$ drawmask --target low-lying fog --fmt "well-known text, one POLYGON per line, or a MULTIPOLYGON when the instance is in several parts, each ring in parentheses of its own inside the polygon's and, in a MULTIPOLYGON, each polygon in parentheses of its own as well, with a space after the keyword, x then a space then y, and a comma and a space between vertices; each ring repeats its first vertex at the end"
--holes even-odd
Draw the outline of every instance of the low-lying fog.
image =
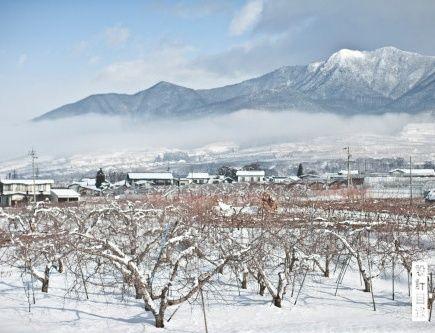
POLYGON ((352 136, 360 134, 373 134, 391 136, 398 135, 408 123, 425 122, 435 131, 435 118, 428 114, 413 116, 406 114, 387 114, 379 116, 355 116, 347 117, 330 114, 317 114, 292 111, 284 112, 272 112, 244 110, 231 114, 191 120, 156 121, 141 123, 136 123, 131 120, 113 117, 91 116, 72 118, 63 120, 16 124, 0 124, 3 141, 1 151, 0 162, 25 155, 32 146, 42 155, 49 155, 59 157, 79 153, 107 153, 121 151, 157 149, 167 148, 172 149, 192 149, 218 142, 228 142, 244 147, 285 142, 304 142, 321 137, 332 140, 349 136, 349 142, 353 141, 352 136))

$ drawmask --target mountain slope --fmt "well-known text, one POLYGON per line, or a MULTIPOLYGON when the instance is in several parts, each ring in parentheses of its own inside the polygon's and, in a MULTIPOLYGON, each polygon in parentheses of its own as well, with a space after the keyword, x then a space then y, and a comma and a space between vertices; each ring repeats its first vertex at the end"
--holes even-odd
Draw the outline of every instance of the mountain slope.
POLYGON ((435 73, 432 73, 417 85, 404 94, 390 105, 390 108, 398 110, 412 110, 419 111, 434 110, 435 102, 435 73))
POLYGON ((129 116, 163 117, 180 114, 188 110, 206 105, 201 96, 195 90, 183 87, 162 81, 148 89, 133 95, 121 94, 105 94, 93 95, 74 103, 63 106, 34 119, 37 120, 49 120, 81 115, 88 114, 93 114, 129 116))
POLYGON ((46 113, 41 116, 34 119, 35 120, 51 120, 68 117, 88 114, 119 115, 127 114, 129 111, 131 102, 130 99, 131 96, 123 94, 99 94, 97 95, 92 95, 84 99, 77 102, 65 105, 46 113))
POLYGON ((411 113, 435 109, 435 57, 403 51, 393 47, 385 47, 369 52, 343 49, 333 54, 325 61, 317 62, 304 66, 286 66, 256 78, 220 88, 195 90, 165 82, 161 82, 145 90, 133 95, 121 94, 104 94, 90 96, 77 102, 60 107, 35 119, 40 120, 55 119, 93 113, 97 114, 157 118, 186 117, 216 113, 225 113, 247 108, 273 110, 284 110, 295 109, 307 111, 324 111, 347 114, 364 113, 405 112, 411 113))

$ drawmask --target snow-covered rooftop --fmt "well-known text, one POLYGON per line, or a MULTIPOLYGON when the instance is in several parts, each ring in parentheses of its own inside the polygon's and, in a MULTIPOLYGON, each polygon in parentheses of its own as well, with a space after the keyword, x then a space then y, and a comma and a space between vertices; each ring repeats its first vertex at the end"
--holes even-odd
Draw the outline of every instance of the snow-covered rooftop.
POLYGON ((99 192, 101 192, 101 189, 98 188, 94 185, 87 185, 79 184, 75 184, 73 185, 77 185, 82 189, 89 190, 99 192))
POLYGON ((78 185, 84 187, 91 186, 95 186, 96 184, 96 179, 88 178, 84 178, 79 181, 76 181, 71 184, 72 185, 78 185))
MULTIPOLYGON (((33 185, 34 180, 30 179, 2 179, 1 181, 0 179, 0 183, 7 184, 14 184, 33 185)), ((54 184, 54 180, 48 179, 45 180, 41 179, 35 179, 35 184, 37 185, 50 184, 54 184)))
POLYGON ((300 179, 300 178, 294 175, 289 175, 291 176, 276 176, 272 177, 275 182, 278 181, 291 181, 289 182, 299 181, 300 179))
POLYGON ((75 191, 71 189, 51 189, 51 193, 58 197, 59 198, 79 198, 80 196, 80 194, 75 191))
POLYGON ((96 179, 94 178, 83 178, 80 182, 85 184, 86 185, 95 185, 96 183, 96 179))
MULTIPOLYGON (((341 170, 337 173, 340 175, 346 175, 348 174, 348 170, 341 170)), ((353 175, 358 175, 359 173, 359 171, 357 170, 350 170, 350 174, 353 175)))
POLYGON ((168 172, 146 172, 142 173, 128 173, 128 178, 132 180, 144 180, 148 179, 152 180, 157 179, 163 179, 170 180, 174 179, 172 173, 168 172))
POLYGON ((240 170, 236 172, 237 177, 238 176, 265 176, 265 171, 263 170, 240 170))
POLYGON ((415 176, 435 176, 435 170, 433 169, 393 169, 395 170, 391 170, 390 173, 399 173, 407 175, 413 174, 411 175, 415 176))
POLYGON ((207 173, 199 172, 190 172, 187 177, 187 179, 208 179, 212 177, 207 173))
POLYGON ((127 184, 126 180, 120 180, 122 181, 118 181, 112 184, 116 187, 118 186, 122 186, 127 185, 127 184))

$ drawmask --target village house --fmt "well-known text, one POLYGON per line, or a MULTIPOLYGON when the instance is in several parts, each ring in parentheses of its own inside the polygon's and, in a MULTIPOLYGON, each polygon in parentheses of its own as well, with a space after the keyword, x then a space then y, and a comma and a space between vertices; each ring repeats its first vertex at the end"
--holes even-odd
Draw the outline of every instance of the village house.
POLYGON ((92 178, 85 178, 81 180, 74 182, 68 186, 68 188, 73 190, 78 193, 82 196, 89 196, 100 195, 102 191, 98 188, 96 186, 96 180, 92 178))
POLYGON ((12 206, 18 204, 22 202, 27 202, 33 200, 33 196, 36 195, 36 201, 42 201, 50 197, 51 186, 54 184, 54 180, 44 180, 38 179, 34 180, 24 179, 2 179, 0 182, 0 206, 12 206))
POLYGON ((348 170, 341 170, 336 173, 340 176, 348 177, 346 176, 348 176, 348 172, 351 176, 355 176, 359 175, 359 171, 357 170, 349 170, 349 173, 348 170))
POLYGON ((230 183, 234 182, 234 179, 231 178, 224 175, 210 175, 211 179, 210 177, 209 183, 213 184, 226 183, 230 183))
MULTIPOLYGON (((347 179, 333 179, 333 180, 327 183, 327 188, 332 189, 338 189, 347 188, 348 186, 347 179)), ((364 178, 362 177, 354 177, 356 178, 352 178, 351 186, 353 187, 357 187, 361 188, 364 184, 364 178)))
POLYGON ((174 178, 172 172, 144 172, 140 173, 133 172, 127 174, 127 180, 129 184, 138 186, 143 185, 170 185, 174 184, 174 178))
POLYGON ((209 181, 211 177, 208 173, 200 172, 190 172, 187 177, 186 177, 189 182, 189 184, 204 184, 209 183, 209 181))
POLYGON ((240 170, 236 172, 236 174, 238 182, 264 182, 265 180, 265 171, 263 170, 240 170))
POLYGON ((297 182, 301 179, 300 178, 296 176, 274 176, 270 178, 270 181, 277 184, 287 184, 297 182))
POLYGON ((57 203, 74 202, 78 202, 80 199, 80 194, 73 190, 71 189, 58 188, 54 189, 51 189, 51 201, 57 203))
POLYGON ((389 174, 393 176, 410 177, 410 176, 415 177, 435 177, 435 170, 433 169, 411 169, 407 168, 409 169, 395 169, 390 171, 389 174))
POLYGON ((188 179, 184 177, 182 177, 174 179, 174 183, 179 186, 183 186, 191 184, 190 183, 189 179, 188 179))
POLYGON ((360 174, 358 170, 345 170, 341 170, 336 173, 326 173, 323 177, 326 179, 327 187, 331 189, 335 189, 344 188, 348 186, 347 181, 348 183, 348 173, 350 176, 350 185, 355 186, 361 187, 364 183, 365 175, 360 174))
POLYGON ((326 177, 322 177, 316 174, 304 174, 299 177, 301 181, 302 180, 305 183, 312 181, 315 181, 322 180, 326 177))

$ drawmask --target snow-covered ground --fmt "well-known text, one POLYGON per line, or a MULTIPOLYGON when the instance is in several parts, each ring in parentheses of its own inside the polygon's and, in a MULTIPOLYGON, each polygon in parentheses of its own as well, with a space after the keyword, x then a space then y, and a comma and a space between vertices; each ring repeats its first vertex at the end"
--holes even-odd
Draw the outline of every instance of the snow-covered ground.
MULTIPOLYGON (((287 295, 281 309, 271 305, 271 300, 269 296, 262 297, 257 294, 257 285, 251 281, 247 290, 241 290, 235 284, 221 282, 219 286, 204 292, 208 332, 247 332, 389 332, 435 332, 435 323, 419 323, 411 321, 411 309, 406 277, 402 274, 396 285, 395 301, 391 297, 391 279, 387 277, 374 279, 374 290, 376 310, 374 312, 370 293, 362 293, 357 271, 347 273, 336 297, 334 297, 338 268, 334 278, 319 277, 318 273, 308 276, 301 292, 296 307, 294 303, 295 297, 291 298, 287 295)), ((143 310, 143 302, 126 295, 123 301, 121 295, 97 293, 90 293, 90 300, 78 299, 76 294, 66 294, 65 289, 67 274, 53 273, 49 293, 44 295, 35 284, 35 294, 36 304, 31 306, 31 312, 28 311, 28 303, 25 294, 27 276, 21 279, 19 272, 3 266, 0 272, 0 332, 44 332, 48 333, 73 332, 204 332, 204 320, 199 296, 192 304, 184 303, 180 308, 174 307, 169 309, 167 318, 173 314, 172 319, 161 329, 153 328, 153 318, 143 310)), ((295 289, 295 296, 299 286, 299 281, 295 289)))

